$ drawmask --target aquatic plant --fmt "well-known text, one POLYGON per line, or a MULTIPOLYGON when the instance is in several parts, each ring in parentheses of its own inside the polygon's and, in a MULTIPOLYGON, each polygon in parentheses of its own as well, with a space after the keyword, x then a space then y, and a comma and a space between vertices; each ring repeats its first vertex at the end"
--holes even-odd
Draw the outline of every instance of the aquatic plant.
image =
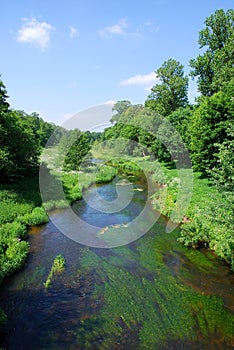
POLYGON ((44 284, 45 288, 49 288, 51 285, 53 276, 56 274, 61 274, 65 267, 65 258, 60 254, 56 256, 54 260, 50 271, 46 280, 44 284))
MULTIPOLYGON (((179 232, 175 231, 169 234, 163 233, 163 228, 160 224, 155 226, 151 232, 130 246, 112 249, 111 254, 99 255, 92 249, 85 248, 80 259, 80 270, 85 274, 96 272, 103 282, 96 285, 92 298, 97 302, 102 300, 103 304, 99 312, 92 315, 80 322, 77 331, 78 342, 90 350, 96 342, 100 349, 110 349, 117 341, 122 344, 126 334, 134 332, 134 339, 129 340, 129 344, 125 343, 127 349, 131 340, 137 343, 139 349, 155 349, 165 348, 170 342, 175 343, 197 342, 201 335, 204 343, 209 343, 210 338, 220 336, 225 344, 232 344, 232 328, 234 324, 234 317, 224 306, 222 301, 219 297, 202 294, 194 290, 179 279, 175 277, 174 272, 169 265, 165 265, 165 252, 169 252, 178 259, 177 250, 181 254, 187 253, 188 257, 191 251, 180 245, 177 240, 179 232)), ((212 267, 212 261, 196 251, 192 259, 201 262, 200 266, 206 262, 206 266, 212 267)), ((205 275, 206 269, 197 269, 205 275)))

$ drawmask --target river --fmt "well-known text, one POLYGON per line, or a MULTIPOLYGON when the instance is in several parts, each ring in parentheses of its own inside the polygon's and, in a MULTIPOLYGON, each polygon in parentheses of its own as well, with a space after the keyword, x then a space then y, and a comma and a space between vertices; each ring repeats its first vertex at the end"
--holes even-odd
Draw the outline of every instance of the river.
MULTIPOLYGON (((8 321, 2 347, 8 350, 44 350, 115 349, 155 349, 159 350, 174 349, 232 349, 234 345, 233 327, 234 323, 234 282, 228 266, 219 260, 210 252, 189 250, 181 246, 177 241, 179 229, 165 234, 167 219, 161 216, 150 231, 136 241, 118 248, 89 248, 70 239, 64 235, 50 221, 46 226, 32 228, 30 232, 30 252, 25 267, 11 278, 5 281, 0 293, 1 300, 0 305, 8 315, 8 321), (62 254, 66 262, 64 272, 53 277, 51 287, 46 289, 44 285, 54 259, 58 254, 62 254)), ((83 200, 74 204, 71 208, 90 224, 97 223, 102 228, 109 226, 121 227, 135 218, 144 206, 147 190, 140 180, 126 175, 124 179, 132 182, 135 190, 133 199, 126 209, 112 214, 104 214, 92 208, 83 200)), ((100 200, 100 195, 112 201, 116 193, 116 180, 111 183, 97 186, 99 197, 95 199, 96 191, 90 190, 94 201, 100 200)), ((69 225, 67 210, 56 210, 52 215, 63 220, 69 225)))

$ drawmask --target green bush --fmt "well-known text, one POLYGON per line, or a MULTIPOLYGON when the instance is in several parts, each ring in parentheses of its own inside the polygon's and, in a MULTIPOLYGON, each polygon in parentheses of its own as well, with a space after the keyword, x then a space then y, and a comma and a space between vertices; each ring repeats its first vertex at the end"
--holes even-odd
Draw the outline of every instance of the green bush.
POLYGON ((5 224, 1 226, 0 231, 0 241, 4 240, 8 240, 10 238, 14 238, 25 239, 27 235, 27 230, 25 225, 19 222, 15 221, 14 222, 5 224))
POLYGON ((206 207, 197 208, 190 221, 182 225, 181 232, 181 236, 178 240, 187 246, 191 246, 197 248, 204 246, 214 250, 217 256, 228 262, 234 269, 234 239, 233 235, 234 219, 234 215, 233 194, 228 194, 224 195, 220 195, 212 196, 210 201, 206 207))
POLYGON ((48 216, 44 208, 42 207, 36 207, 38 208, 34 208, 32 212, 24 215, 24 216, 18 218, 18 220, 22 223, 27 225, 28 226, 36 226, 47 223, 48 221, 48 216))
POLYGON ((11 274, 16 271, 20 269, 23 266, 26 259, 29 247, 29 243, 25 241, 18 241, 16 238, 8 247, 5 254, 5 259, 3 262, 1 267, 4 274, 5 275, 11 274))
POLYGON ((70 204, 68 201, 64 200, 56 200, 58 201, 50 200, 52 201, 44 202, 42 206, 43 206, 44 209, 48 212, 54 209, 62 209, 67 208, 71 205, 70 204))
POLYGON ((106 183, 111 181, 116 175, 116 169, 110 166, 107 166, 103 165, 98 168, 95 178, 96 183, 106 183))

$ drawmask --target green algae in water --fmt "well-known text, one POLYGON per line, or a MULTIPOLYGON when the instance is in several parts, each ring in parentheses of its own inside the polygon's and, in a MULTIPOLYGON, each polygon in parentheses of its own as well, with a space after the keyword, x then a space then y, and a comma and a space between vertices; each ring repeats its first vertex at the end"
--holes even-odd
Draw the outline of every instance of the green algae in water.
MULTIPOLYGON (((95 343, 99 349, 109 349, 116 343, 121 343, 128 333, 134 330, 139 349, 159 349, 166 346, 171 341, 194 342, 202 338, 203 343, 208 342, 210 338, 218 335, 225 338, 227 343, 231 344, 232 332, 234 325, 234 316, 226 310, 221 299, 215 296, 203 295, 195 291, 173 275, 169 267, 164 264, 165 251, 173 254, 173 248, 184 250, 176 241, 177 233, 167 234, 158 231, 158 234, 149 234, 136 242, 134 249, 128 246, 112 249, 111 254, 99 256, 91 249, 85 248, 80 262, 82 271, 88 274, 94 270, 102 280, 102 284, 97 286, 93 295, 94 299, 103 301, 99 313, 81 321, 77 333, 79 343, 84 345, 87 349, 92 348, 95 343)), ((211 262, 207 260, 207 268, 211 262)), ((194 260, 194 256, 190 259, 194 260)))

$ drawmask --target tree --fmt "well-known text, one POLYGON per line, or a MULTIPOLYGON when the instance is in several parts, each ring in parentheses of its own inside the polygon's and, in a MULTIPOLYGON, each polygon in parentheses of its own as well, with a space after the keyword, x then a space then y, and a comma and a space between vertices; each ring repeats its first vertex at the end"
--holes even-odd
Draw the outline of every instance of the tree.
POLYGON ((228 132, 229 126, 234 123, 234 102, 233 98, 234 94, 234 79, 228 83, 223 91, 216 93, 210 97, 203 96, 200 100, 200 105, 195 109, 193 117, 188 127, 188 131, 190 135, 190 147, 192 159, 195 170, 201 171, 205 175, 207 174, 207 170, 212 169, 218 162, 215 156, 218 152, 219 146, 231 138, 228 132))
POLYGON ((160 84, 156 84, 151 90, 151 93, 146 101, 145 106, 150 108, 154 110, 164 116, 167 116, 177 109, 181 107, 185 107, 188 102, 187 94, 188 88, 188 77, 184 75, 183 66, 181 63, 173 59, 168 59, 170 60, 164 62, 162 66, 156 71, 156 75, 160 81, 160 84))
MULTIPOLYGON (((220 192, 226 193, 227 192, 234 193, 234 124, 232 124, 227 132, 231 139, 225 141, 223 144, 218 144, 219 151, 216 156, 217 160, 217 165, 211 170, 211 174, 215 183, 218 188, 220 192)), ((232 205, 234 206, 234 202, 232 205)))
POLYGON ((7 95, 6 89, 2 81, 0 81, 0 175, 1 181, 8 181, 17 176, 21 176, 30 175, 37 168, 40 151, 40 145, 36 136, 32 129, 30 124, 28 121, 24 112, 10 110, 9 105, 6 100, 8 96, 7 95), (23 113, 25 118, 21 118, 23 113))
POLYGON ((230 79, 234 78, 234 44, 233 46, 234 38, 234 11, 231 9, 226 12, 222 9, 217 11, 205 20, 206 27, 199 32, 199 37, 198 42, 201 48, 207 48, 203 55, 200 55, 195 59, 190 60, 190 66, 192 67, 191 76, 193 77, 197 77, 198 89, 205 96, 209 96, 221 90, 230 79))
POLYGON ((91 148, 90 142, 86 134, 87 133, 80 133, 80 134, 72 144, 70 144, 69 150, 65 158, 64 164, 66 169, 71 170, 79 170, 81 164, 85 157, 89 152, 91 148))
POLYGON ((7 101, 8 95, 7 97, 7 92, 5 86, 1 80, 0 81, 0 113, 2 113, 8 111, 9 107, 9 103, 7 101))
POLYGON ((0 176, 2 180, 8 180, 17 176, 30 175, 37 166, 40 152, 39 144, 30 128, 27 124, 23 122, 17 112, 9 110, 7 113, 1 113, 0 118, 0 143, 1 147, 0 156, 0 176))
POLYGON ((111 123, 117 122, 122 113, 123 113, 131 106, 131 102, 127 100, 123 100, 116 102, 113 108, 112 109, 113 112, 117 112, 112 116, 111 120, 110 118, 111 123))

